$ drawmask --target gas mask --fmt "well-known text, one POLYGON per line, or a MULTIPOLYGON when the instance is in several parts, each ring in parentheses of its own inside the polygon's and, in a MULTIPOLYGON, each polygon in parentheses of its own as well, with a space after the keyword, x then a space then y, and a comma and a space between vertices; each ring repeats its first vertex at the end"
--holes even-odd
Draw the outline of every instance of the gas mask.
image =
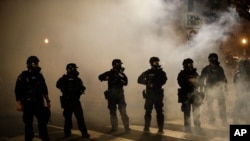
POLYGON ((34 67, 32 70, 37 73, 39 73, 41 71, 41 67, 34 67))
POLYGON ((220 63, 218 61, 218 55, 216 53, 213 53, 209 54, 208 58, 209 62, 215 65, 219 65, 220 63))
POLYGON ((211 62, 213 64, 217 65, 219 63, 217 58, 213 57, 211 57, 210 59, 209 57, 209 62, 211 62))
POLYGON ((188 63, 185 67, 185 69, 190 71, 194 70, 193 64, 192 63, 188 63))
POLYGON ((28 69, 32 71, 32 72, 39 73, 41 70, 41 66, 40 68, 38 62, 33 62, 30 64, 28 64, 28 69))
POLYGON ((159 61, 155 61, 151 63, 152 68, 153 68, 157 69, 161 67, 159 64, 159 61))
POLYGON ((115 65, 114 68, 116 70, 119 72, 123 72, 125 69, 125 68, 121 66, 121 64, 117 65, 115 65))
POLYGON ((67 70, 67 74, 73 76, 73 77, 77 77, 79 74, 79 73, 76 68, 71 68, 67 70))

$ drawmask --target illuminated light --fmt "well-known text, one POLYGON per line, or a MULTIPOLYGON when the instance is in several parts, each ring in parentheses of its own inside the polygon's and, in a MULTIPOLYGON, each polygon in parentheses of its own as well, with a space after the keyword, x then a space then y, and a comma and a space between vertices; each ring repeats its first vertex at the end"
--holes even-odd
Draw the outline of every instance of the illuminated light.
POLYGON ((246 49, 247 45, 246 47, 247 42, 248 42, 246 38, 242 38, 241 43, 242 43, 244 48, 243 50, 243 54, 244 58, 246 54, 246 49))
POLYGON ((45 44, 48 44, 49 42, 50 41, 46 38, 44 41, 45 44))
POLYGON ((242 44, 247 44, 247 39, 244 38, 241 40, 242 44))

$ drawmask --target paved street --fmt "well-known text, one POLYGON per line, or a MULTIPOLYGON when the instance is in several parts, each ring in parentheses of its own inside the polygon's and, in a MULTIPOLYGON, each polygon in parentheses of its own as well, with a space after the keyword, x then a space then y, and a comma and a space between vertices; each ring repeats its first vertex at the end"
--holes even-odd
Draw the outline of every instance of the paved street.
MULTIPOLYGON (((109 133, 110 127, 109 123, 87 123, 91 137, 90 139, 85 139, 81 138, 81 134, 77 127, 74 121, 74 127, 75 127, 72 131, 72 136, 68 138, 63 138, 62 118, 58 118, 57 120, 51 121, 49 125, 48 124, 51 141, 83 141, 87 140, 94 141, 153 141, 151 140, 158 141, 228 141, 229 133, 228 127, 217 125, 212 126, 203 124, 203 131, 195 131, 193 128, 193 133, 185 133, 183 130, 182 121, 178 120, 166 121, 165 126, 164 134, 158 134, 157 131, 158 130, 155 125, 152 125, 152 128, 150 128, 150 133, 146 133, 142 131, 144 126, 140 123, 139 124, 131 123, 131 129, 132 129, 130 133, 125 133, 121 125, 119 126, 119 130, 114 133, 109 133)), ((23 129, 23 125, 20 119, 9 118, 5 119, 6 123, 1 123, 1 134, 0 141, 23 141, 24 139, 23 129), (16 122, 13 123, 14 119, 16 122)), ((37 127, 35 121, 34 128, 36 137, 33 141, 39 141, 37 127)), ((0 120, 3 121, 3 119, 0 120)))

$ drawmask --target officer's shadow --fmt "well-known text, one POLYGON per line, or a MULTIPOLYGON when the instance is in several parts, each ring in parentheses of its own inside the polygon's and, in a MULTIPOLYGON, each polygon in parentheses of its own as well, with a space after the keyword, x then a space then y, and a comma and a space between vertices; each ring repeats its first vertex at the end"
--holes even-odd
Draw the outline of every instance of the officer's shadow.
POLYGON ((145 132, 143 132, 139 138, 138 139, 138 140, 143 141, 153 141, 151 140, 159 141, 163 141, 164 140, 163 135, 155 133, 145 132))
POLYGON ((90 138, 92 137, 88 138, 84 138, 81 136, 72 134, 70 137, 64 137, 64 134, 62 133, 58 133, 60 134, 54 135, 56 137, 52 140, 55 141, 98 141, 95 139, 90 138))

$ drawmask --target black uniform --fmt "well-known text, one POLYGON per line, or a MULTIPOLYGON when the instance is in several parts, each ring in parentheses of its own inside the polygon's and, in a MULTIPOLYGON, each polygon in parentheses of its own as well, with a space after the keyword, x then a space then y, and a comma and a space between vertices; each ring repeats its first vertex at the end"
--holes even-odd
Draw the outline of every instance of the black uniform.
MULTIPOLYGON (((149 129, 151 121, 151 114, 153 109, 153 105, 155 107, 158 127, 159 128, 159 132, 163 132, 164 124, 164 113, 163 109, 164 103, 163 104, 164 91, 162 87, 166 82, 167 80, 167 76, 160 66, 156 66, 158 67, 153 67, 142 73, 138 78, 137 82, 140 84, 146 85, 146 90, 144 93, 145 103, 144 107, 145 111, 144 119, 145 119, 144 131, 149 131, 149 129)), ((157 58, 153 58, 154 61, 159 61, 159 59, 157 58)))
MULTIPOLYGON (((81 93, 82 95, 86 89, 82 81, 78 76, 79 73, 75 70, 73 71, 77 73, 76 75, 71 75, 75 73, 72 73, 72 74, 68 72, 67 74, 62 76, 57 82, 56 87, 61 90, 62 94, 62 96, 60 98, 61 103, 61 107, 65 110, 63 110, 63 115, 65 119, 64 125, 64 129, 65 137, 67 137, 71 135, 72 123, 72 114, 74 113, 75 116, 77 121, 78 127, 81 132, 83 137, 89 138, 90 136, 87 131, 84 118, 83 111, 80 100, 81 93)), ((74 64, 68 64, 68 66, 72 65, 74 69, 76 69, 76 65, 74 64)))
POLYGON ((198 94, 199 80, 199 75, 194 67, 191 69, 183 67, 185 68, 179 72, 177 79, 178 83, 181 88, 179 89, 178 90, 178 97, 179 103, 182 103, 181 109, 184 114, 184 122, 185 130, 188 132, 192 131, 191 130, 191 119, 190 115, 191 109, 192 107, 194 125, 195 125, 196 128, 200 129, 200 110, 199 107, 201 106, 194 101, 194 96, 198 94))
POLYGON ((25 141, 30 141, 34 138, 33 125, 33 117, 36 116, 38 122, 39 134, 40 138, 44 141, 49 141, 49 138, 47 129, 47 125, 49 118, 50 114, 48 110, 44 105, 44 96, 48 94, 48 90, 46 85, 45 80, 42 74, 38 72, 24 71, 18 76, 18 77, 15 88, 16 101, 21 101, 21 103, 23 107, 23 120, 25 124, 25 141))
POLYGON ((128 79, 124 72, 123 73, 123 69, 121 66, 121 61, 118 59, 114 59, 112 65, 113 65, 113 69, 110 70, 99 75, 99 77, 98 77, 100 81, 108 81, 108 90, 104 92, 106 98, 108 102, 108 107, 110 111, 110 118, 112 127, 111 132, 116 131, 118 127, 117 110, 117 104, 120 113, 124 128, 126 132, 129 132, 130 131, 129 124, 129 118, 126 111, 126 104, 127 106, 125 99, 123 86, 126 86, 128 83, 128 79), (117 67, 116 65, 117 63, 117 67))
MULTIPOLYGON (((200 78, 201 78, 201 85, 205 87, 205 91, 207 100, 207 105, 209 122, 213 124, 215 120, 214 115, 213 104, 214 100, 218 100, 219 110, 220 117, 222 121, 223 125, 227 123, 226 112, 226 107, 225 100, 224 91, 227 91, 227 86, 226 88, 227 80, 224 71, 224 70, 219 64, 221 63, 219 63, 216 58, 214 61, 211 59, 210 64, 204 67, 202 70, 200 78)), ((215 56, 215 54, 210 54, 209 59, 211 55, 213 59, 213 56, 215 56)))
POLYGON ((249 95, 250 87, 250 62, 247 60, 241 60, 238 65, 238 68, 234 75, 233 81, 234 83, 236 95, 235 105, 234 110, 233 122, 238 125, 240 121, 249 122, 249 113, 250 111, 248 110, 249 104, 248 104, 250 99, 249 95))

